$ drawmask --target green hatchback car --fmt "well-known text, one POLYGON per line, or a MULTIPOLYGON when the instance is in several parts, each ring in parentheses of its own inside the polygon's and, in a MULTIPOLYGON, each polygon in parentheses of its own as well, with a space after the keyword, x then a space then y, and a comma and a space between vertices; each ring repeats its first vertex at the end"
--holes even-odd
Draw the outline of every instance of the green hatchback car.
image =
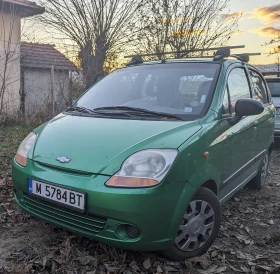
POLYGON ((147 251, 162 251, 170 259, 181 260, 202 254, 210 247, 217 235, 221 222, 221 205, 246 185, 258 190, 262 188, 266 179, 270 154, 273 147, 274 116, 275 112, 267 86, 260 72, 246 62, 246 56, 235 55, 231 59, 228 49, 220 49, 214 58, 176 59, 144 62, 138 55, 125 67, 114 71, 86 91, 71 107, 48 122, 35 129, 21 144, 13 161, 13 176, 14 197, 20 207, 32 215, 51 223, 100 242, 125 249, 147 251))

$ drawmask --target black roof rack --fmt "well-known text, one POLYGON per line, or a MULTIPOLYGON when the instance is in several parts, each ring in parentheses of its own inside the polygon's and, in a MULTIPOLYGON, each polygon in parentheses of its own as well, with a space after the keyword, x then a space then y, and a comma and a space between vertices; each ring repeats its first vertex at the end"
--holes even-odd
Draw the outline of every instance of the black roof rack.
MULTIPOLYGON (((231 55, 230 50, 233 49, 245 48, 245 45, 240 45, 238 46, 229 46, 213 48, 197 49, 192 49, 183 51, 167 52, 154 53, 144 54, 132 55, 124 56, 124 58, 132 58, 132 60, 126 65, 128 66, 142 63, 144 62, 143 57, 152 56, 156 56, 160 55, 163 56, 167 54, 179 54, 183 53, 187 54, 191 53, 198 52, 217 51, 214 55, 201 56, 195 57, 188 57, 191 58, 213 58, 214 62, 224 58, 231 57, 235 58, 243 62, 249 62, 249 56, 261 55, 261 53, 251 53, 235 54, 231 55)), ((162 63, 166 60, 162 59, 162 63)))
POLYGON ((215 55, 214 60, 215 61, 225 58, 230 57, 236 58, 237 60, 248 63, 250 59, 250 56, 254 56, 261 55, 261 53, 250 53, 234 54, 230 54, 230 49, 224 48, 222 48, 218 50, 215 55))
POLYGON ((128 66, 136 64, 143 63, 144 60, 143 60, 142 56, 138 55, 134 55, 136 56, 133 56, 131 61, 127 63, 126 67, 127 66, 128 66))
MULTIPOLYGON (((221 49, 221 47, 216 47, 214 48, 195 49, 193 48, 189 50, 180 51, 166 52, 152 53, 146 54, 142 54, 132 55, 124 56, 124 58, 131 58, 140 56, 142 57, 155 56, 159 55, 174 54, 178 54, 185 53, 187 54, 195 52, 205 52, 214 50, 219 50, 221 49)), ((222 48, 223 49, 230 49, 245 48, 245 45, 240 45, 242 46, 228 46, 222 47, 222 48)))

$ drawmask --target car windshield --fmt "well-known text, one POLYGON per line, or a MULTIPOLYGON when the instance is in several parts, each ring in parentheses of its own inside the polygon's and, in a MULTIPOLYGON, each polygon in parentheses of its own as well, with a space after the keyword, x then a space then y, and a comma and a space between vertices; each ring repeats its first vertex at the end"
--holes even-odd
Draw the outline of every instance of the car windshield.
POLYGON ((212 63, 171 63, 169 64, 158 64, 129 67, 117 70, 107 76, 89 89, 73 106, 76 107, 86 108, 90 110, 97 110, 103 112, 115 114, 121 112, 129 113, 138 110, 139 116, 145 112, 139 112, 140 109, 150 113, 171 115, 184 120, 193 120, 203 116, 207 110, 210 104, 220 70, 220 65, 212 63))
POLYGON ((280 97, 280 82, 267 82, 268 86, 270 90, 272 98, 273 97, 280 97))

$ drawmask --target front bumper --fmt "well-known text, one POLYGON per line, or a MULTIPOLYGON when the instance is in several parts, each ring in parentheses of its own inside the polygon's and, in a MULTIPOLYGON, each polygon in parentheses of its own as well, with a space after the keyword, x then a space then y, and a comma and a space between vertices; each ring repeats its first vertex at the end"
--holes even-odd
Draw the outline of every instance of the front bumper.
POLYGON ((194 194, 195 190, 192 185, 186 182, 170 183, 164 182, 156 187, 141 189, 108 188, 104 184, 111 177, 103 175, 81 174, 73 171, 61 170, 47 166, 28 160, 27 166, 24 168, 13 162, 13 181, 15 192, 15 199, 20 206, 30 214, 45 220, 56 225, 106 244, 116 246, 122 248, 146 251, 163 250, 170 248, 174 241, 186 207, 194 194), (49 182, 64 187, 70 188, 74 190, 87 193, 86 212, 83 214, 29 196, 27 182, 28 178, 49 182), (130 238, 126 232, 127 225, 137 226, 141 234, 135 239, 130 238))

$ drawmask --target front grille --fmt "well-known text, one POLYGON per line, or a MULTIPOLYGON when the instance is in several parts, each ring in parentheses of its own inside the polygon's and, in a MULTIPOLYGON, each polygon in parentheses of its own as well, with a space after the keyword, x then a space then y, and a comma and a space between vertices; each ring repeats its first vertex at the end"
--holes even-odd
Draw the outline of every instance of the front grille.
POLYGON ((78 232, 85 233, 89 235, 96 235, 100 233, 103 229, 106 223, 107 219, 102 217, 91 215, 82 214, 50 203, 46 202, 24 194, 24 201, 29 211, 47 220, 51 221, 78 232))

